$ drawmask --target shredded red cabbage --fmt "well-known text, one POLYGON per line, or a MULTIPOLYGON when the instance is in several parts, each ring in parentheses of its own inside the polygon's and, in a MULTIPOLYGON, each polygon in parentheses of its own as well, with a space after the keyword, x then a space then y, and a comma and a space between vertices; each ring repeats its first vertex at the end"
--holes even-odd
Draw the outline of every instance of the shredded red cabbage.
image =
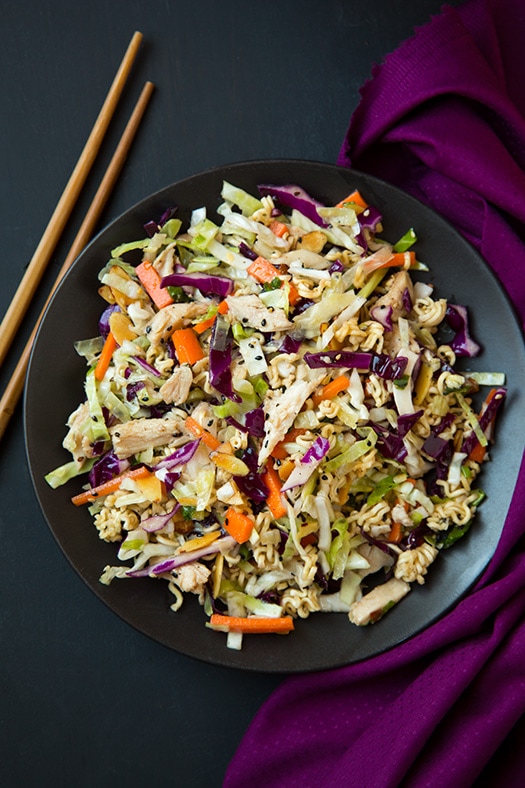
POLYGON ((188 563, 191 563, 205 556, 220 552, 222 550, 228 550, 234 547, 237 543, 233 537, 225 536, 218 539, 206 547, 196 550, 180 554, 174 557, 163 560, 155 564, 136 570, 130 570, 126 572, 127 577, 138 577, 157 576, 171 572, 178 567, 188 563))
POLYGON ((378 436, 376 447, 385 458, 401 462, 407 457, 407 450, 404 444, 402 437, 390 431, 384 427, 374 422, 369 422, 369 424, 378 436))
POLYGON ((279 348, 279 352, 285 354, 293 354, 297 353, 302 343, 302 341, 299 337, 295 337, 291 334, 287 334, 279 348))
POLYGON ((233 476, 234 480, 239 490, 243 493, 255 504, 264 504, 268 496, 269 491, 261 476, 258 472, 258 453, 253 446, 250 445, 241 453, 240 458, 249 468, 249 473, 244 476, 233 476))
POLYGON ((372 319, 380 323, 384 327, 386 331, 393 331, 393 325, 392 318, 393 310, 392 306, 386 305, 379 305, 377 306, 373 306, 369 313, 372 319))
POLYGON ((148 362, 140 356, 133 356, 134 360, 147 371, 153 375, 157 377, 161 377, 161 373, 154 367, 148 362))
POLYGON ((112 314, 117 311, 121 311, 119 306, 116 304, 110 304, 105 308, 100 317, 98 323, 98 327, 100 335, 106 340, 110 330, 109 319, 112 314))
POLYGON ((233 289, 233 281, 227 278, 201 273, 174 273, 162 278, 161 283, 161 287, 176 286, 186 286, 195 287, 201 292, 205 294, 212 294, 217 295, 223 298, 230 294, 233 289))
POLYGON ((107 452, 94 464, 89 473, 88 479, 90 487, 95 487, 108 481, 119 475, 129 468, 130 462, 126 459, 119 459, 114 452, 107 452))
POLYGON ((191 441, 176 449, 173 453, 161 460, 155 466, 155 470, 164 468, 170 470, 180 465, 187 463, 194 455, 200 443, 200 439, 191 441))
MULTIPOLYGON (((478 420, 481 429, 484 433, 495 418, 500 407, 503 403, 506 397, 506 388, 499 387, 494 393, 487 405, 482 411, 478 420)), ((478 442, 478 438, 474 432, 471 432, 464 440, 460 451, 470 454, 478 442)))
POLYGON ((144 519, 140 522, 139 527, 149 533, 152 533, 160 530, 166 526, 181 506, 177 503, 173 509, 169 512, 161 515, 154 515, 144 519))
POLYGON ((283 206, 297 210, 316 224, 322 227, 328 226, 318 213, 317 208, 325 206, 312 197, 300 186, 293 184, 280 186, 267 184, 261 184, 257 186, 262 197, 268 195, 283 206))
POLYGON ((460 305, 448 304, 447 306, 445 318, 451 329, 456 332, 452 341, 448 343, 457 356, 470 357, 476 356, 480 351, 480 345, 470 336, 467 308, 460 305))
POLYGON ((240 253, 241 254, 248 259, 253 260, 257 259, 258 254, 251 249, 244 241, 241 241, 238 248, 240 253))
POLYGON ((390 380, 396 380, 402 377, 408 362, 408 358, 399 356, 393 360, 389 355, 364 352, 340 351, 327 351, 319 353, 305 353, 304 360, 310 368, 321 368, 325 367, 336 368, 356 368, 373 372, 383 379, 390 380))
POLYGON ((330 448, 330 444, 329 440, 319 435, 304 455, 301 460, 302 463, 309 463, 313 461, 320 462, 326 455, 330 448))
POLYGON ((398 435, 402 438, 406 436, 406 435, 418 420, 423 413, 422 409, 410 414, 403 414, 398 417, 397 426, 397 431, 398 435))
POLYGON ((209 364, 210 384, 222 395, 236 402, 240 402, 241 398, 233 391, 231 367, 233 336, 231 331, 229 321, 224 316, 219 313, 214 321, 210 340, 209 359, 209 364))

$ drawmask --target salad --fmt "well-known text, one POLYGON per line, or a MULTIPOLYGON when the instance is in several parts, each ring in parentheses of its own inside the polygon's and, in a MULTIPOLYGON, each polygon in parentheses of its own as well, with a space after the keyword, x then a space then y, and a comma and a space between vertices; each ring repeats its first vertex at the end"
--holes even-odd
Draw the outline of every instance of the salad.
POLYGON ((432 563, 469 530, 484 496, 477 477, 488 458, 496 414, 506 395, 504 375, 460 372, 455 359, 476 356, 481 350, 470 332, 466 307, 441 298, 417 273, 428 269, 413 250, 418 238, 411 227, 394 245, 383 238, 382 214, 357 190, 328 207, 296 185, 260 184, 257 195, 224 181, 214 221, 203 207, 195 208, 186 227, 172 208, 146 224, 144 237, 116 247, 99 273, 101 304, 98 335, 74 344, 86 364, 85 399, 69 417, 63 445, 73 458, 45 476, 52 488, 81 476, 86 481, 71 503, 87 507, 100 538, 115 545, 115 563, 101 568, 101 583, 146 577, 166 581, 176 612, 187 594, 197 595, 208 627, 227 633, 227 647, 241 649, 244 633, 289 633, 297 620, 318 612, 341 612, 358 627, 374 622, 425 580, 432 563), (482 389, 480 409, 472 399, 482 389))

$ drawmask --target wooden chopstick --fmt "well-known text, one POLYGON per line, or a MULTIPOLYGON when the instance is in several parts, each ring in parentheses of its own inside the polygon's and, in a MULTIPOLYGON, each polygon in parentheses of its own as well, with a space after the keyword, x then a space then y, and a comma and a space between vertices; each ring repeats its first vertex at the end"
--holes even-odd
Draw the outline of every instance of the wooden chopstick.
POLYGON ((0 401, 0 440, 4 433, 23 391, 26 373, 34 340, 48 303, 64 275, 90 239, 124 163, 154 88, 153 82, 146 82, 109 165, 63 264, 22 353, 0 401))
POLYGON ((2 364, 44 272, 87 177, 98 152, 132 67, 143 37, 137 30, 133 35, 83 150, 29 264, 0 326, 0 365, 2 364))

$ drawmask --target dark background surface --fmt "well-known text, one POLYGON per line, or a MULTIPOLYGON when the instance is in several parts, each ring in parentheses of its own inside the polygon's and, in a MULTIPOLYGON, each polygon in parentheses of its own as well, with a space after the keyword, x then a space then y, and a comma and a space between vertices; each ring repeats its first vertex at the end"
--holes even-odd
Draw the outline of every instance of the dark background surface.
MULTIPOLYGON (((101 1, 73 5, 62 0, 47 4, 22 0, 14 4, 0 0, 2 39, 0 50, 0 221, 2 240, 0 311, 4 314, 84 145, 134 30, 144 33, 144 43, 100 155, 0 375, 3 390, 51 284, 55 278, 145 80, 154 81, 156 89, 128 161, 106 209, 101 227, 144 196, 188 175, 225 163, 262 158, 301 158, 334 163, 362 85, 378 62, 441 8, 441 0, 294 0, 260 6, 235 0, 221 2, 101 1)), ((33 491, 25 454, 22 407, 17 409, 0 446, 0 543, 3 549, 0 576, 0 757, 3 786, 94 786, 156 784, 220 786, 227 765, 256 710, 282 680, 282 676, 239 672, 202 663, 169 650, 124 624, 93 595, 67 563, 48 529, 33 491)))

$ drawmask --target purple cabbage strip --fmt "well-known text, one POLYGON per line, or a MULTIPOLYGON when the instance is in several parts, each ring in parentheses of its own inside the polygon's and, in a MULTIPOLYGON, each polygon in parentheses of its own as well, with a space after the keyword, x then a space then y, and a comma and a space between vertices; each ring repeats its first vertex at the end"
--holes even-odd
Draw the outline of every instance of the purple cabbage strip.
POLYGON ((318 463, 323 459, 330 449, 330 444, 329 440, 319 435, 303 456, 301 460, 302 463, 310 463, 314 461, 318 463))
POLYGON ((269 195, 280 204, 286 207, 297 210, 313 222, 319 226, 324 227, 328 226, 318 213, 317 208, 325 206, 312 197, 301 187, 294 184, 290 184, 281 186, 268 184, 261 184, 257 186, 262 196, 269 195))
POLYGON ((289 354, 293 354, 297 353, 302 343, 302 339, 295 337, 290 334, 287 334, 279 348, 279 353, 289 354))
POLYGON ((265 414, 262 406, 260 406, 247 412, 244 419, 245 426, 248 432, 252 437, 259 438, 263 437, 264 431, 265 414))
POLYGON ((162 288, 170 286, 183 286, 196 287, 201 293, 217 295, 224 298, 232 292, 233 288, 233 281, 227 278, 203 273, 173 273, 162 278, 161 283, 162 288))
POLYGON ((355 368, 373 372, 381 378, 388 380, 396 380, 402 377, 406 368, 408 361, 406 357, 398 357, 394 359, 387 355, 368 352, 336 351, 326 351, 319 353, 305 353, 304 360, 310 368, 355 368))
POLYGON ((155 470, 165 468, 169 470, 186 463, 193 457, 200 443, 200 439, 191 441, 176 449, 173 453, 159 461, 155 466, 155 470))
POLYGON ((329 275, 330 274, 339 273, 343 273, 345 269, 345 268, 342 262, 338 259, 337 258, 330 266, 328 270, 329 275))
POLYGON ((477 355, 480 351, 480 346, 470 335, 468 320, 468 313, 466 307, 459 305, 448 304, 446 312, 445 318, 451 329, 455 332, 455 336, 449 344, 456 356, 473 357, 477 355))
POLYGON ((139 527, 149 533, 157 532, 166 526, 180 507, 180 504, 176 504, 174 508, 168 513, 160 515, 154 515, 144 519, 139 523, 139 527))
MULTIPOLYGON (((484 433, 494 418, 499 408, 503 403, 506 397, 506 388, 498 388, 490 400, 478 419, 479 425, 484 433)), ((474 447, 478 442, 477 436, 472 431, 464 440, 460 451, 470 454, 474 447)))
POLYGON ((404 310, 408 315, 412 311, 413 305, 409 290, 406 287, 402 295, 402 302, 404 310))
POLYGON ((258 254, 251 249, 244 241, 241 241, 238 248, 239 249, 239 253, 248 259, 253 260, 257 259, 258 254))
POLYGON ((372 319, 380 323, 384 327, 386 331, 393 331, 393 325, 392 318, 393 310, 392 306, 386 305, 379 305, 377 306, 373 306, 370 311, 370 315, 372 319))
POLYGON ((116 477, 129 468, 130 462, 126 459, 119 459, 114 452, 110 451, 104 455, 94 464, 89 473, 89 486, 93 488, 116 477))
POLYGON ((398 417, 397 426, 397 433, 400 438, 404 438, 421 416, 423 413, 422 409, 410 414, 405 414, 398 417))
POLYGON ((209 367, 210 383, 219 393, 235 402, 240 402, 242 398, 233 391, 231 367, 233 337, 228 320, 222 315, 219 312, 213 324, 210 340, 209 359, 209 367))
POLYGON ((126 386, 126 399, 129 403, 136 397, 140 390, 144 389, 146 384, 142 381, 138 381, 135 383, 131 383, 126 386))
POLYGON ((162 560, 156 564, 144 567, 138 570, 130 570, 126 572, 126 576, 134 578, 151 576, 155 577, 163 574, 168 573, 181 566, 195 561, 206 556, 215 554, 219 552, 229 550, 237 544, 236 540, 232 537, 226 536, 219 538, 211 544, 206 547, 186 553, 181 553, 176 556, 162 560))
POLYGON ((269 491, 261 476, 258 472, 258 453, 252 446, 248 446, 243 452, 240 457, 249 469, 249 473, 244 476, 234 476, 233 478, 239 490, 245 494, 250 500, 256 504, 263 504, 268 496, 269 491))
POLYGON ((105 308, 100 317, 98 323, 98 327, 100 335, 106 340, 110 330, 109 319, 112 314, 117 311, 121 311, 119 306, 116 304, 110 304, 105 308))
POLYGON ((168 220, 174 217, 177 211, 177 207, 168 207, 162 214, 158 222, 150 220, 143 225, 145 231, 149 237, 153 237, 168 220))
POLYGON ((401 462, 407 457, 407 450, 404 444, 402 437, 389 431, 388 429, 374 422, 369 422, 369 424, 378 436, 376 444, 377 448, 385 458, 401 462))
POLYGON ((383 221, 383 216, 377 208, 373 206, 367 206, 361 213, 357 214, 357 219, 362 230, 367 229, 372 232, 376 232, 377 226, 383 221))
POLYGON ((157 377, 161 377, 161 373, 147 361, 139 356, 133 356, 134 360, 142 367, 153 375, 157 377))

